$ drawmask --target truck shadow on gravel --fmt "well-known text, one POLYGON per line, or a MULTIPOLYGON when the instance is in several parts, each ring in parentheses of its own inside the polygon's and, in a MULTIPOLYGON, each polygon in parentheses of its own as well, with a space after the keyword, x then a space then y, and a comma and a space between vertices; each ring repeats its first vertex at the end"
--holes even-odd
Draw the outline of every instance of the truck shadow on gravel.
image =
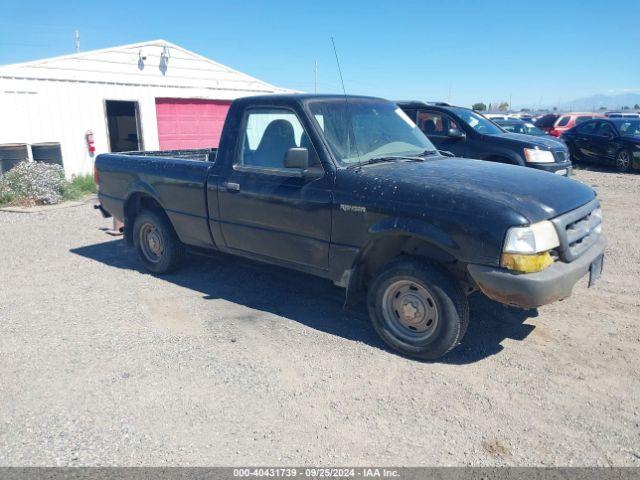
MULTIPOLYGON (((173 274, 163 275, 159 279, 202 293, 204 299, 221 299, 253 309, 278 315, 300 323, 310 328, 354 341, 362 342, 375 348, 391 352, 378 336, 371 325, 363 302, 350 310, 343 310, 344 290, 323 279, 289 270, 222 254, 210 257, 190 256, 181 269, 173 274)), ((470 325, 461 345, 437 362, 449 364, 470 364, 499 353, 503 349, 501 342, 505 339, 524 340, 535 327, 524 323, 526 319, 537 316, 537 311, 507 308, 476 293, 470 297, 470 325)), ((134 250, 127 247, 123 240, 115 240, 69 250, 75 254, 117 268, 136 271, 149 275, 142 267, 134 250)), ((105 284, 102 288, 107 296, 109 285, 105 284)))

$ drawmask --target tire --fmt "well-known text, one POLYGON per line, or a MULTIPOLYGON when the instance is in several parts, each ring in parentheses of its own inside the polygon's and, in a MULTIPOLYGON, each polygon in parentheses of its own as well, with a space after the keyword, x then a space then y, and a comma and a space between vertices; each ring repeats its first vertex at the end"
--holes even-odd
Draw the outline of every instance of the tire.
POLYGON ((178 238, 170 222, 164 213, 154 210, 144 210, 135 217, 133 232, 134 245, 143 264, 150 271, 157 274, 169 273, 178 267, 184 258, 184 247, 178 238))
POLYGON ((384 266, 368 288, 367 303, 370 318, 376 331, 388 346, 406 356, 423 360, 433 360, 443 356, 459 344, 466 331, 469 320, 468 304, 467 299, 454 279, 447 273, 435 265, 414 257, 401 257, 384 266))
POLYGON ((631 172, 632 162, 633 156, 631 152, 625 149, 621 149, 616 155, 615 164, 617 171, 624 173, 631 172))

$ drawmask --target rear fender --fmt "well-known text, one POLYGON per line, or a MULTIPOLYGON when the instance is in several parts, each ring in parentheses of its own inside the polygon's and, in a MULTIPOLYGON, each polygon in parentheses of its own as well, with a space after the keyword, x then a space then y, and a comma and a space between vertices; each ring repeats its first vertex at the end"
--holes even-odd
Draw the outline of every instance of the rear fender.
POLYGON ((142 207, 141 203, 142 199, 150 199, 151 203, 157 204, 158 207, 164 211, 164 208, 159 200, 155 191, 148 183, 141 181, 136 181, 131 184, 126 195, 123 209, 124 211, 124 238, 128 245, 133 245, 133 241, 132 234, 135 217, 142 207))

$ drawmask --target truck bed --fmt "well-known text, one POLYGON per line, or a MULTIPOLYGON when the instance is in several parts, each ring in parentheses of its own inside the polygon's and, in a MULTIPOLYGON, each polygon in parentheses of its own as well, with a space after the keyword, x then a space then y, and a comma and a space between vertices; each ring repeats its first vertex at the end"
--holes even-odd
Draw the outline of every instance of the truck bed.
MULTIPOLYGON (((117 218, 124 219, 126 204, 131 198, 131 190, 151 193, 170 219, 181 241, 190 245, 206 248, 214 247, 209 231, 208 222, 207 181, 209 170, 215 163, 218 149, 195 149, 193 150, 137 151, 100 154, 96 160, 96 166, 101 173, 99 195, 100 202, 117 218)), ((216 198, 214 190, 211 200, 215 206, 216 198)))

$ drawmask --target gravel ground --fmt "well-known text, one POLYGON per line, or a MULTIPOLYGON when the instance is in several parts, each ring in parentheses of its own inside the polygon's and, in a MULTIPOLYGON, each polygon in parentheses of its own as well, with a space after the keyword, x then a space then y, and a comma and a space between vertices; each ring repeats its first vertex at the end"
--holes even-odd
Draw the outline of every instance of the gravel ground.
POLYGON ((387 350, 377 338, 362 308, 347 312, 342 310, 342 290, 323 280, 222 255, 212 259, 194 258, 179 272, 161 279, 142 272, 134 252, 103 232, 110 224, 88 205, 36 214, 0 213, 0 465, 303 465, 640 465, 640 373, 640 281, 640 176, 581 170, 575 177, 597 188, 602 200, 609 243, 604 274, 595 288, 588 290, 583 279, 570 299, 527 313, 501 307, 476 295, 472 298, 471 325, 462 345, 439 363, 423 363, 403 358, 387 350))

